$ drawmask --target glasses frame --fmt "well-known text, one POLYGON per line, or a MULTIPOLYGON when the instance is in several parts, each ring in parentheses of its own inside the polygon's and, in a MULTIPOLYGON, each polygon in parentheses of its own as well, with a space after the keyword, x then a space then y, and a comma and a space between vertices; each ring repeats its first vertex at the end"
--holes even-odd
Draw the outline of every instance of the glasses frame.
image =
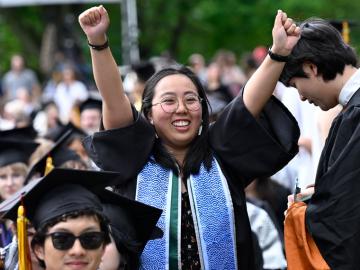
MULTIPOLYGON (((88 250, 94 250, 98 249, 104 244, 105 240, 105 233, 101 231, 91 231, 87 232, 84 232, 77 236, 70 232, 56 232, 50 233, 45 235, 45 237, 51 237, 52 244, 55 249, 63 251, 71 249, 74 245, 76 240, 78 239, 83 249, 88 250), (87 241, 85 237, 90 234, 93 234, 101 238, 101 243, 100 240, 98 246, 89 247, 89 246, 86 241, 87 241), (68 237, 66 241, 65 246, 61 247, 56 241, 55 236, 58 235, 68 236, 68 237), (70 243, 69 237, 71 238, 71 242, 70 243)), ((93 241, 89 244, 93 243, 93 241)))
MULTIPOLYGON (((160 105, 160 106, 165 113, 169 113, 170 114, 176 112, 179 107, 179 100, 177 97, 177 106, 173 111, 169 112, 164 109, 162 104, 166 101, 162 100, 159 102, 150 105, 153 106, 160 105)), ((184 101, 184 96, 182 99, 184 105, 188 111, 197 111, 202 107, 202 103, 204 99, 202 98, 198 95, 193 95, 197 97, 199 104, 200 105, 198 109, 194 110, 188 108, 188 107, 184 101)))

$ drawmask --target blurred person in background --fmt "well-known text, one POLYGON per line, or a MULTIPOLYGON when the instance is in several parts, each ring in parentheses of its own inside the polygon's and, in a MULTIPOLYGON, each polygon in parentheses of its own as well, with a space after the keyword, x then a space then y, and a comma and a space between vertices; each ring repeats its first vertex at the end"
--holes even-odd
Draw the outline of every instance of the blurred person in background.
POLYGON ((240 67, 237 63, 236 56, 234 52, 227 50, 220 50, 215 54, 214 60, 218 65, 220 69, 221 79, 222 84, 229 87, 231 93, 234 98, 239 92, 244 85, 247 79, 244 73, 240 67))
POLYGON ((221 80, 220 68, 216 62, 212 62, 207 68, 206 73, 206 77, 205 90, 210 106, 209 111, 210 109, 210 120, 211 122, 216 120, 218 116, 226 106, 228 104, 232 101, 233 97, 230 91, 229 87, 224 85, 221 80))
POLYGON ((3 94, 6 100, 13 100, 16 96, 16 91, 20 88, 24 88, 28 91, 32 101, 34 102, 38 101, 41 95, 41 91, 37 76, 33 70, 26 68, 25 63, 25 59, 20 54, 16 54, 11 57, 11 67, 9 71, 5 73, 2 82, 2 88, 3 94))
POLYGON ((75 69, 69 65, 62 70, 62 80, 58 83, 54 97, 54 100, 59 109, 60 118, 63 123, 68 123, 74 116, 76 123, 79 119, 75 115, 76 112, 73 111, 74 107, 87 99, 88 95, 88 89, 84 83, 76 79, 75 69))
POLYGON ((206 80, 206 64, 205 59, 202 55, 198 53, 194 53, 189 56, 188 61, 189 66, 191 69, 198 77, 203 84, 205 84, 206 80))
POLYGON ((83 131, 89 135, 91 135, 98 131, 99 131, 101 121, 102 109, 102 102, 100 94, 97 92, 93 91, 89 93, 89 98, 82 103, 81 103, 79 107, 80 115, 80 127, 83 131))

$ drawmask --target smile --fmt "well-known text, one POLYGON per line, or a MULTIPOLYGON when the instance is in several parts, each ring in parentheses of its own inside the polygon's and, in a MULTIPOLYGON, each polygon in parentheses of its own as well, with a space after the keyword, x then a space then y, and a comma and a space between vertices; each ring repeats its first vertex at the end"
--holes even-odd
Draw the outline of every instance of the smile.
POLYGON ((182 127, 189 126, 190 122, 191 121, 182 120, 178 121, 175 121, 171 123, 176 127, 182 127))

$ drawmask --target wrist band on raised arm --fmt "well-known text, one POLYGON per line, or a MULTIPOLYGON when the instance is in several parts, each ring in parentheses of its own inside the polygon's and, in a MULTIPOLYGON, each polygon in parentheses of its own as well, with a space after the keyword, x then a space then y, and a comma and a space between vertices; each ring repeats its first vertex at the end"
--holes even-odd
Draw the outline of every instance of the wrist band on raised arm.
POLYGON ((90 48, 95 50, 100 51, 105 49, 109 47, 109 43, 107 38, 106 41, 104 44, 100 45, 96 45, 92 44, 88 41, 88 44, 90 48))
POLYGON ((271 51, 271 48, 269 48, 268 51, 268 53, 271 59, 278 62, 287 62, 289 60, 289 56, 284 56, 276 54, 271 51))

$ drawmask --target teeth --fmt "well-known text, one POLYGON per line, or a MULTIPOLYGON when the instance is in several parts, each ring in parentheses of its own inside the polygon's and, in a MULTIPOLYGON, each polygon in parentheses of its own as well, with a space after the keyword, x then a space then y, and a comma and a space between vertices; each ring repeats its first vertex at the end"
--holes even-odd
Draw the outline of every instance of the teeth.
POLYGON ((190 121, 174 121, 173 124, 174 126, 179 127, 188 126, 190 123, 190 121))

